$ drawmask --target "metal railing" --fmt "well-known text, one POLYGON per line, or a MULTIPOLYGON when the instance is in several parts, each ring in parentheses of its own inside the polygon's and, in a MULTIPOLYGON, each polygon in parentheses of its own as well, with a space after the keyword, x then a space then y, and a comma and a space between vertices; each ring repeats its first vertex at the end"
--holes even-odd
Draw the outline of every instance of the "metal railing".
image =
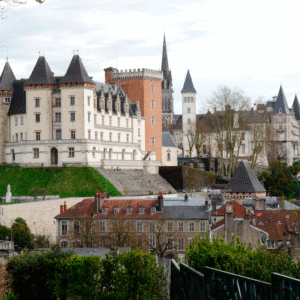
POLYGON ((170 300, 220 300, 218 299, 230 300, 300 300, 300 280, 276 273, 272 273, 272 279, 271 283, 261 281, 208 267, 204 267, 204 274, 201 273, 183 263, 177 264, 173 258, 171 264, 171 272, 170 295, 170 300))

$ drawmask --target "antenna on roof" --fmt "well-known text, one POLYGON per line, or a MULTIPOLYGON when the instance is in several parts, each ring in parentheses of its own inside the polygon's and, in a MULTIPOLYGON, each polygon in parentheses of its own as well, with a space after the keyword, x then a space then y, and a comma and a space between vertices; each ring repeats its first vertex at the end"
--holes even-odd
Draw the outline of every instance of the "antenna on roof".
POLYGON ((39 58, 40 56, 40 51, 38 52, 39 54, 39 58))

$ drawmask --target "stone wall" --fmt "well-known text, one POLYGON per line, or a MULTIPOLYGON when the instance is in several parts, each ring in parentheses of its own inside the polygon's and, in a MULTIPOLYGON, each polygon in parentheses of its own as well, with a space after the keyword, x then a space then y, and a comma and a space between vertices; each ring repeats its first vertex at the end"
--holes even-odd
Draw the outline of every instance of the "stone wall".
POLYGON ((33 234, 44 234, 50 236, 52 242, 56 242, 56 220, 53 218, 60 213, 60 205, 63 205, 65 201, 68 209, 69 208, 82 200, 86 197, 80 197, 76 198, 68 198, 53 200, 49 200, 16 204, 4 205, 0 205, 3 210, 3 216, 1 216, 1 224, 10 227, 13 220, 19 217, 23 218, 26 222, 30 229, 33 234))

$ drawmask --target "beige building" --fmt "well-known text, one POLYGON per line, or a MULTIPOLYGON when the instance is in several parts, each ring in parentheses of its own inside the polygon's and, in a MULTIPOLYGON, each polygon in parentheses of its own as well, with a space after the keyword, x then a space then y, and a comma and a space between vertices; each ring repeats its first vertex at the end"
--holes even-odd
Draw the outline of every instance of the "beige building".
POLYGON ((168 132, 163 131, 162 134, 162 166, 177 166, 178 164, 178 159, 177 161, 178 153, 178 149, 173 139, 171 134, 168 132))
POLYGON ((87 165, 106 168, 112 168, 145 169, 152 173, 157 173, 161 162, 157 161, 155 151, 145 151, 145 119, 141 114, 138 101, 134 105, 120 87, 115 84, 106 84, 95 82, 88 75, 79 55, 74 55, 65 76, 54 76, 44 56, 40 56, 29 78, 29 79, 16 80, 7 61, 0 80, 0 126, 0 163, 17 164, 24 166, 40 166, 87 165))

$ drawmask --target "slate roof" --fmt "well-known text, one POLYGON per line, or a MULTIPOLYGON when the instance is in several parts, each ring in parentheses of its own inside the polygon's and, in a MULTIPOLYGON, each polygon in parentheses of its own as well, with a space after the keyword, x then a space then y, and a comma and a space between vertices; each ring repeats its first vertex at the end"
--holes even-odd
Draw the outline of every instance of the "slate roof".
POLYGON ((67 71, 65 75, 60 81, 60 83, 68 83, 72 82, 85 83, 89 83, 94 84, 94 82, 89 76, 85 68, 79 55, 75 54, 72 59, 67 71))
POLYGON ((205 207, 203 206, 164 206, 164 208, 162 214, 162 218, 176 219, 181 220, 194 220, 196 219, 201 220, 209 220, 210 212, 211 211, 205 211, 205 207))
POLYGON ((16 80, 15 76, 11 68, 9 63, 7 61, 4 67, 3 71, 0 78, 0 90, 3 91, 12 91, 13 89, 13 81, 16 80))
POLYGON ((226 190, 231 190, 231 192, 236 193, 249 193, 266 192, 265 188, 262 185, 248 163, 249 162, 243 161, 241 161, 238 166, 235 172, 226 187, 226 190))
POLYGON ((44 56, 40 56, 38 59, 36 64, 29 78, 26 82, 25 84, 27 85, 32 84, 55 84, 56 82, 54 78, 54 74, 51 70, 44 56))
POLYGON ((300 120, 300 107, 299 102, 296 94, 294 100, 292 107, 294 108, 294 112, 296 120, 300 120))
POLYGON ((278 113, 280 108, 281 110, 281 112, 287 114, 291 113, 290 112, 286 99, 286 98, 283 91, 282 86, 280 86, 280 89, 278 94, 277 99, 275 103, 274 108, 278 113))
POLYGON ((196 93, 196 91, 193 84, 191 76, 189 71, 188 69, 187 74, 185 80, 184 85, 181 91, 181 93, 196 93))
POLYGON ((165 147, 177 147, 170 133, 171 132, 165 131, 163 131, 162 134, 162 146, 165 147))
POLYGON ((9 109, 8 114, 9 115, 21 114, 25 114, 26 112, 26 93, 24 89, 24 84, 25 80, 24 79, 22 80, 17 80, 13 82, 13 93, 9 109))

